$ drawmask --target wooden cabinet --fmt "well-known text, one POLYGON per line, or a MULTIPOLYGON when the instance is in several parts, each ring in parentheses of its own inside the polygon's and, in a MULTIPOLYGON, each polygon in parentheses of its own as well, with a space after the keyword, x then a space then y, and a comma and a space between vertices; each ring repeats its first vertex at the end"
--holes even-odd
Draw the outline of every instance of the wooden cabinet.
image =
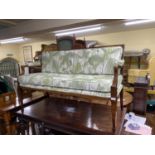
POLYGON ((129 71, 132 69, 138 69, 136 70, 144 69, 148 67, 148 55, 150 54, 150 50, 148 49, 144 49, 141 51, 125 51, 124 54, 125 63, 124 66, 124 84, 127 85, 133 84, 133 82, 131 82, 132 76, 129 71))
POLYGON ((142 114, 142 115, 146 113, 146 107, 147 95, 147 91, 149 83, 149 80, 147 78, 143 77, 138 77, 137 80, 134 85, 134 91, 133 106, 133 110, 135 113, 142 114))

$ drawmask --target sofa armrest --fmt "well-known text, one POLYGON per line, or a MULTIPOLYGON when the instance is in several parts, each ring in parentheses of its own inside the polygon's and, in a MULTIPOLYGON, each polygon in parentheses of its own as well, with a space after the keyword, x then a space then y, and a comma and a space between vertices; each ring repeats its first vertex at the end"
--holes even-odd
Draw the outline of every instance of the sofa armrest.
POLYGON ((114 77, 113 82, 111 88, 111 100, 117 100, 117 91, 118 77, 118 66, 115 66, 114 69, 114 77))
POLYGON ((123 73, 124 65, 125 62, 124 59, 122 59, 120 60, 115 62, 115 66, 117 66, 120 72, 119 73, 123 75, 124 71, 123 73))
POLYGON ((118 69, 119 67, 118 66, 114 66, 114 77, 112 85, 112 87, 116 87, 117 89, 118 77, 118 69))
POLYGON ((121 60, 119 60, 116 65, 120 66, 118 67, 123 67, 125 62, 125 60, 123 59, 121 60))

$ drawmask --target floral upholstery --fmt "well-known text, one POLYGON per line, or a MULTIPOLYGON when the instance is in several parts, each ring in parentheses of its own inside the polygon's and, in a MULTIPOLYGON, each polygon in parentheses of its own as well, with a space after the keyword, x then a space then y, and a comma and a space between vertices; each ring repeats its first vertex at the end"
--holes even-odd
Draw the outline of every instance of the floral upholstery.
MULTIPOLYGON (((45 73, 44 73, 35 73, 33 74, 20 76, 19 81, 21 83, 25 85, 42 86, 46 87, 47 86, 51 87, 60 88, 82 90, 90 91, 103 92, 110 92, 113 79, 113 76, 111 75, 92 75, 66 74, 45 73)), ((118 77, 118 85, 120 85, 122 81, 122 77, 120 74, 118 77)))
POLYGON ((118 64, 122 65, 123 61, 121 60, 122 54, 123 51, 121 47, 117 46, 119 47, 108 47, 89 49, 73 50, 54 52, 43 52, 42 59, 42 72, 48 73, 52 73, 71 74, 90 74, 88 75, 97 74, 113 74, 114 68, 115 65, 118 64))
MULTIPOLYGON (((73 93, 86 95, 95 96, 99 97, 110 98, 111 94, 110 92, 104 92, 88 91, 84 90, 70 89, 66 88, 68 89, 62 88, 58 88, 46 86, 45 88, 45 86, 41 86, 27 85, 22 85, 21 83, 21 86, 29 88, 32 88, 42 90, 56 91, 58 92, 73 93)), ((119 96, 121 89, 122 91, 123 86, 121 83, 118 87, 117 93, 119 96)))
MULTIPOLYGON (((122 59, 123 50, 121 46, 114 47, 107 47, 87 49, 70 50, 66 51, 47 52, 43 52, 42 59, 42 73, 35 73, 27 75, 23 75, 19 77, 19 82, 21 86, 32 88, 48 90, 52 90, 66 92, 70 92, 84 94, 93 96, 106 97, 110 97, 111 88, 114 76, 114 65, 123 65, 124 61, 122 59)), ((118 75, 118 81, 117 86, 118 90, 117 93, 119 94, 122 89, 122 79, 123 81, 122 75, 118 75)))

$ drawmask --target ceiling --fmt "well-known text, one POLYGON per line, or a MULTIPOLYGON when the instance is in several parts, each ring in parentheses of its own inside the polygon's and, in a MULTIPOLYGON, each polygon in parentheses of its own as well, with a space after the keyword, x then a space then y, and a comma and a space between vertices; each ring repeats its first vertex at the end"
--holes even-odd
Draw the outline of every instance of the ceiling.
POLYGON ((69 28, 73 28, 83 26, 98 24, 102 24, 104 29, 98 32, 94 32, 85 34, 82 35, 89 35, 105 33, 109 33, 123 31, 128 31, 140 29, 151 28, 155 28, 155 22, 149 23, 141 24, 130 26, 125 26, 124 23, 128 20, 126 19, 0 19, 0 40, 10 38, 22 36, 29 38, 30 39, 26 42, 43 41, 56 39, 55 38, 54 34, 51 33, 56 30, 60 30, 69 28))
POLYGON ((0 30, 2 30, 6 28, 9 28, 14 27, 18 25, 20 23, 28 21, 30 19, 0 19, 0 30))

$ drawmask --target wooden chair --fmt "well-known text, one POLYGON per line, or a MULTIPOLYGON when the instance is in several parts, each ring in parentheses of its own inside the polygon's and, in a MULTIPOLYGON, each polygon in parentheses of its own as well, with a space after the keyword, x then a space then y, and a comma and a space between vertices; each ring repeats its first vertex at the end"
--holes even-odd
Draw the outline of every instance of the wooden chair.
POLYGON ((48 51, 57 51, 57 44, 51 43, 53 44, 48 45, 44 44, 41 45, 41 52, 48 51))
POLYGON ((76 40, 75 43, 74 49, 82 49, 86 48, 86 44, 85 40, 76 40))

